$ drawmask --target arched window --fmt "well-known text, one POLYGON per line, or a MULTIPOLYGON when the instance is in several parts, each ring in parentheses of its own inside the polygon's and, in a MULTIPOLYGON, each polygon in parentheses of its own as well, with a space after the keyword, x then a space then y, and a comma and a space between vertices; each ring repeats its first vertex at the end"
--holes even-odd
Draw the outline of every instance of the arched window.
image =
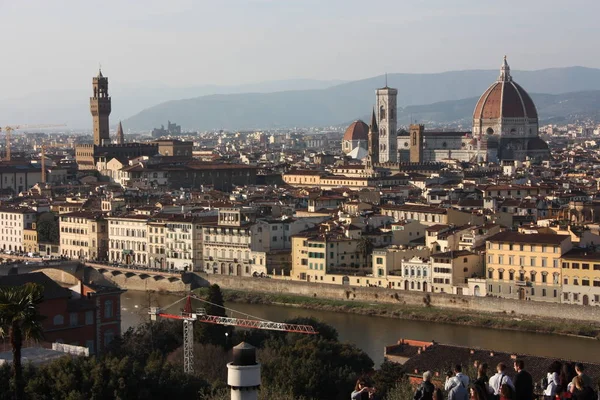
POLYGON ((386 114, 385 109, 383 105, 380 106, 379 114, 380 120, 382 120, 386 119, 386 114))
POLYGON ((53 323, 55 326, 58 325, 63 325, 64 323, 64 317, 60 314, 56 314, 53 319, 53 323))

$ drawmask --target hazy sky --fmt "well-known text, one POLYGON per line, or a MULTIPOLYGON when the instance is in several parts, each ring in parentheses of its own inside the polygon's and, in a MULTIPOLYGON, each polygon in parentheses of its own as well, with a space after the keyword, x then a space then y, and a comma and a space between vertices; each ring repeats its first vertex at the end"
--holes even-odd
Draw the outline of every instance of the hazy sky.
POLYGON ((337 79, 360 79, 388 72, 435 72, 461 69, 498 68, 505 53, 513 69, 532 69, 578 65, 600 68, 600 54, 598 50, 600 1, 596 0, 501 0, 179 0, 0 0, 1 99, 34 92, 64 88, 69 90, 88 86, 100 63, 112 83, 181 86, 204 84, 234 84, 294 78, 337 79))

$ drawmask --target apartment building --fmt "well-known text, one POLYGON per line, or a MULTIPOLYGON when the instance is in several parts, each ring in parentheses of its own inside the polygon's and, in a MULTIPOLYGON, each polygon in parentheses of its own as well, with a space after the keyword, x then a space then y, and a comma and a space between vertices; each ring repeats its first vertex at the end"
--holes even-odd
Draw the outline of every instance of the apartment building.
POLYGON ((167 269, 168 263, 167 265, 165 238, 166 221, 162 219, 158 219, 156 220, 149 220, 147 225, 148 233, 148 248, 149 266, 152 268, 167 269))
MULTIPOLYGON (((205 272, 215 274, 245 276, 252 276, 252 266, 253 262, 250 256, 252 250, 262 250, 258 239, 253 240, 253 234, 258 232, 254 224, 256 215, 252 209, 244 208, 220 208, 217 221, 203 223, 203 253, 204 261, 203 266, 205 272)), ((264 273, 264 265, 261 269, 264 273)))
POLYGON ((592 252, 585 249, 573 249, 561 257, 562 281, 562 295, 561 302, 569 304, 600 306, 600 253, 592 252))
POLYGON ((279 219, 257 219, 254 210, 249 208, 220 208, 217 221, 203 224, 203 249, 204 271, 208 273, 244 276, 261 275, 272 273, 273 269, 289 273, 291 261, 292 235, 314 226, 324 218, 303 218, 293 219, 284 217, 279 219))
POLYGON ((60 247, 62 255, 73 259, 88 260, 106 260, 108 249, 108 223, 101 212, 83 211, 78 211, 70 213, 61 214, 59 219, 60 237, 60 247))
POLYGON ((501 225, 491 223, 487 223, 479 226, 472 226, 459 232, 458 250, 472 250, 478 248, 485 247, 486 239, 500 232, 501 230, 501 225))
POLYGON ((560 264, 562 255, 568 252, 572 247, 570 236, 550 234, 525 234, 506 230, 487 239, 486 269, 487 293, 499 297, 525 300, 529 299, 538 301, 555 302, 561 302, 561 271, 560 264))
POLYGON ((423 205, 419 204, 407 204, 403 205, 386 205, 381 207, 381 214, 393 217, 396 221, 409 220, 414 220, 429 226, 438 224, 455 225, 482 225, 484 222, 484 217, 470 212, 465 212, 453 209, 449 209, 423 205))
POLYGON ((24 241, 24 233, 25 229, 29 229, 36 221, 36 211, 30 208, 24 207, 0 207, 0 246, 4 251, 8 250, 18 252, 22 252, 25 250, 24 241))
POLYGON ((120 297, 124 290, 113 288, 82 284, 76 286, 71 290, 63 287, 43 273, 39 272, 25 274, 0 276, 0 287, 11 286, 19 286, 29 283, 37 283, 43 287, 43 301, 39 307, 40 314, 45 317, 42 323, 45 342, 57 342, 87 347, 92 355, 101 353, 112 340, 121 333, 120 297))
MULTIPOLYGON (((423 246, 408 247, 402 246, 392 245, 387 247, 374 249, 372 253, 372 276, 383 279, 382 285, 386 287, 402 289, 404 286, 404 281, 405 277, 402 270, 402 266, 408 261, 416 258, 425 259, 429 259, 430 250, 423 246)), ((377 282, 379 286, 379 279, 377 282)))
POLYGON ((428 258, 424 258, 415 256, 410 259, 403 262, 402 265, 402 275, 403 280, 401 288, 408 291, 433 292, 433 288, 432 260, 428 258))
POLYGON ((108 253, 110 262, 145 266, 149 265, 148 247, 147 244, 148 228, 147 223, 150 216, 137 214, 128 214, 130 215, 106 217, 108 224, 108 236, 109 246, 108 253))
POLYGON ((202 259, 203 247, 201 219, 196 217, 177 214, 170 217, 165 223, 164 248, 166 255, 166 262, 167 268, 171 270, 190 271, 196 268, 202 269, 202 259))
POLYGON ((35 221, 28 227, 24 228, 23 232, 23 236, 24 252, 29 253, 35 253, 39 252, 38 238, 37 227, 35 221))
POLYGON ((466 294, 469 278, 483 275, 483 269, 480 255, 471 252, 466 250, 459 250, 457 251, 450 251, 431 255, 432 273, 432 292, 440 293, 466 294))

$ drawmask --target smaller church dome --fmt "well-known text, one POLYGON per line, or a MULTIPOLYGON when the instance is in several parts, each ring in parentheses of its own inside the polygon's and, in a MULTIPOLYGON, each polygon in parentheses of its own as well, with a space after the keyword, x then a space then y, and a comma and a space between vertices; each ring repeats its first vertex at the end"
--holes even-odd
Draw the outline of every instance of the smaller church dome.
POLYGON ((342 140, 347 141, 368 141, 368 136, 369 128, 367 124, 361 120, 357 120, 350 125, 346 130, 342 140))

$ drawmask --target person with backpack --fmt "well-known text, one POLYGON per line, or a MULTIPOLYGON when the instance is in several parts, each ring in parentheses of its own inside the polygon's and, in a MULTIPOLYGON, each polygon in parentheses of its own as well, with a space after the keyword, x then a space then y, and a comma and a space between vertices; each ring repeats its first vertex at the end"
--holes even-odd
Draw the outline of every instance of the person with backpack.
POLYGON ((544 391, 543 393, 544 397, 544 400, 555 400, 556 394, 560 384, 560 373, 562 369, 562 363, 559 361, 555 361, 549 366, 543 387, 544 391))
POLYGON ((497 373, 489 379, 489 387, 492 395, 491 398, 492 399, 498 400, 500 397, 502 385, 505 384, 509 385, 510 387, 514 389, 514 385, 510 377, 506 373, 506 365, 502 362, 497 365, 497 373))
POLYGON ((423 381, 417 388, 413 397, 414 400, 433 400, 433 396, 435 391, 435 387, 431 381, 433 376, 432 371, 426 371, 423 375, 423 381))

